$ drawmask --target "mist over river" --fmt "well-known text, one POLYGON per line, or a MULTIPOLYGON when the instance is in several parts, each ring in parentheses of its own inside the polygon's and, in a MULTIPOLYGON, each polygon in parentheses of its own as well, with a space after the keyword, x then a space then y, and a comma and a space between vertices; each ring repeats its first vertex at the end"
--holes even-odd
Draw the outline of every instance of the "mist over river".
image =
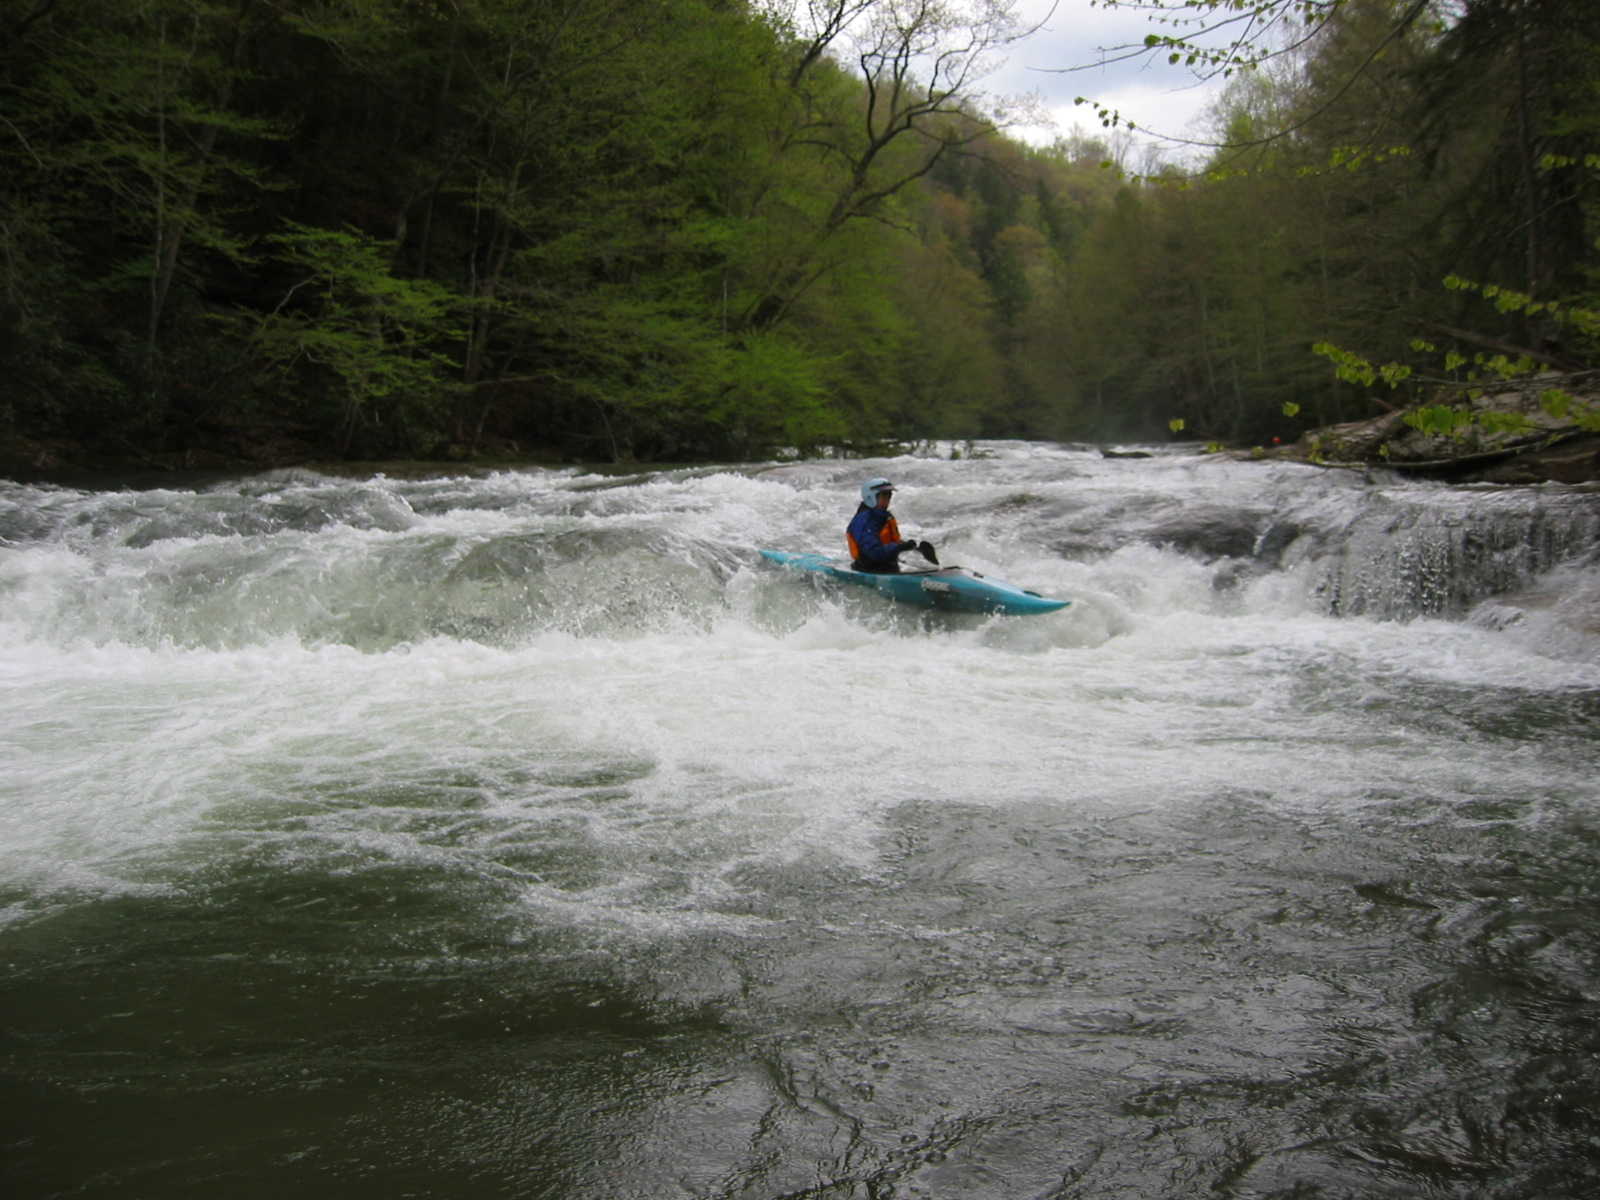
POLYGON ((337 478, 298 471, 134 491, 0 483, 0 1182, 9 1197, 660 1200, 1097 1200, 1201 1197, 1587 1198, 1600 1194, 1600 497, 1584 489, 1462 487, 1162 450, 1143 460, 1048 444, 993 442, 965 454, 606 474, 542 468, 446 478, 337 478), (838 552, 861 479, 891 476, 901 528, 955 562, 1074 603, 1047 616, 1008 618, 926 613, 761 562, 759 547, 838 552))

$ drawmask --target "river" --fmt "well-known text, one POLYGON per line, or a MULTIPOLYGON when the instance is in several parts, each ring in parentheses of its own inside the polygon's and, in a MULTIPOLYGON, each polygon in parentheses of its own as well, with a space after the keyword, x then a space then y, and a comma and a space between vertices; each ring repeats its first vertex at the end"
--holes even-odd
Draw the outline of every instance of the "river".
POLYGON ((828 460, 614 474, 542 469, 411 479, 288 472, 138 489, 0 483, 0 1180, 12 1197, 660 1200, 1102 1200, 1165 1197, 1593 1197, 1600 1186, 1600 496, 1584 489, 1459 487, 1163 449, 1146 458, 1104 458, 1090 448, 999 441, 865 463, 828 460), (902 526, 953 561, 1074 603, 1046 617, 1000 618, 923 613, 763 564, 758 547, 837 550, 861 478, 890 475, 902 526))

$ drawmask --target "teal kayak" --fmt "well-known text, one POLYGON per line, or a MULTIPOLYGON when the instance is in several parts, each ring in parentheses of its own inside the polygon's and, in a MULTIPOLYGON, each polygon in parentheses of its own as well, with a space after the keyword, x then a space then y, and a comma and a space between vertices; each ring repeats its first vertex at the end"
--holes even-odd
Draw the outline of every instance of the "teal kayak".
POLYGON ((958 566, 921 570, 904 570, 896 574, 871 573, 854 570, 847 560, 814 553, 795 553, 764 549, 759 552, 765 559, 789 568, 816 573, 826 577, 873 588, 902 603, 943 610, 1020 615, 1049 613, 1067 607, 1071 601, 1052 599, 958 566))

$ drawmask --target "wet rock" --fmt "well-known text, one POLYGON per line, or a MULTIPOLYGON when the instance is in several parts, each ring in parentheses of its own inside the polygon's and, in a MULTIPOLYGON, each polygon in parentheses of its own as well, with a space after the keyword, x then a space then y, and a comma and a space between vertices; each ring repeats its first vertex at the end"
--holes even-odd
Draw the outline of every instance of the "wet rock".
POLYGON ((1257 523, 1252 513, 1224 507, 1193 506, 1153 526, 1146 537, 1150 542, 1207 560, 1219 558, 1246 558, 1252 556, 1259 536, 1257 523))
POLYGON ((1308 432, 1293 446, 1270 452, 1270 457, 1285 457, 1331 466, 1381 466, 1402 472, 1457 481, 1526 484, 1553 482, 1573 484, 1600 481, 1600 434, 1580 427, 1571 416, 1546 412, 1541 398, 1555 388, 1590 406, 1600 404, 1600 380, 1593 371, 1575 375, 1548 374, 1469 399, 1447 395, 1436 402, 1470 408, 1477 416, 1513 416, 1519 419, 1517 428, 1497 428, 1494 422, 1467 425, 1452 435, 1423 432, 1406 423, 1404 412, 1389 412, 1369 420, 1330 426, 1308 432))
POLYGON ((1573 438, 1542 449, 1523 452, 1486 466, 1475 478, 1484 482, 1527 484, 1545 482, 1580 484, 1600 480, 1600 434, 1573 438))

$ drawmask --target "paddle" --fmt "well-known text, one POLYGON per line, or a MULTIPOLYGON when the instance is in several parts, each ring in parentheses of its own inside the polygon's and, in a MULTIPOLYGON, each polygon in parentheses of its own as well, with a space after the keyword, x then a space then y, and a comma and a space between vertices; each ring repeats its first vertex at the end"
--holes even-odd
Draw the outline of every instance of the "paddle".
POLYGON ((918 543, 916 547, 917 551, 929 562, 936 566, 940 565, 933 546, 928 541, 924 540, 918 543))

